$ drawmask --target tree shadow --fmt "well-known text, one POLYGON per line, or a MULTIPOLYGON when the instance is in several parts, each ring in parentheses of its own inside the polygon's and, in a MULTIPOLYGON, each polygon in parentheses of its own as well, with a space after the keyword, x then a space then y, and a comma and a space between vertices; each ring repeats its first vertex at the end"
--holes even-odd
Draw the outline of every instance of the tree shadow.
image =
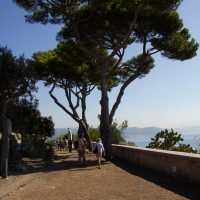
POLYGON ((24 160, 27 164, 28 165, 28 169, 27 172, 22 173, 16 170, 10 171, 8 171, 8 175, 16 176, 20 175, 21 176, 28 174, 39 173, 39 172, 48 173, 53 171, 66 170, 72 171, 87 170, 92 170, 97 168, 97 161, 93 158, 94 154, 90 153, 87 152, 86 156, 87 164, 85 165, 79 165, 78 161, 78 157, 77 153, 63 153, 55 154, 55 155, 52 161, 45 161, 41 158, 24 158, 24 160))
POLYGON ((199 200, 200 198, 200 184, 198 183, 190 183, 190 182, 178 179, 175 178, 170 175, 169 175, 150 169, 139 167, 125 161, 117 159, 113 159, 112 162, 115 165, 126 171, 132 175, 140 177, 159 186, 175 193, 186 198, 194 200, 199 200))

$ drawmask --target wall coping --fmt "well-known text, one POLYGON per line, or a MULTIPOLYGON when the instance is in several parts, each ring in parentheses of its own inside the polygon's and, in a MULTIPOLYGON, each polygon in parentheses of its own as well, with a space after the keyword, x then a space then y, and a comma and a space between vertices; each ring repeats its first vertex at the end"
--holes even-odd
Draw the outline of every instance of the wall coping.
POLYGON ((129 148, 131 151, 131 149, 139 151, 146 151, 146 153, 153 154, 153 153, 160 154, 165 154, 166 156, 168 155, 172 155, 176 157, 176 156, 186 158, 184 159, 195 160, 200 159, 200 154, 196 154, 190 153, 180 152, 165 150, 153 149, 149 148, 137 147, 133 146, 121 145, 112 144, 113 148, 115 145, 116 147, 125 148, 129 148))

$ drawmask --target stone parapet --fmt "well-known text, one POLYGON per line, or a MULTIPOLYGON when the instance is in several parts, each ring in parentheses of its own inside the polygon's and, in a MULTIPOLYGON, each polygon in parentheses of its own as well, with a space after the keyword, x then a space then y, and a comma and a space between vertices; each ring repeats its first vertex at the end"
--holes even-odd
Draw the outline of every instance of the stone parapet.
POLYGON ((143 167, 148 168, 169 174, 176 178, 196 183, 200 183, 200 154, 185 153, 172 151, 161 150, 145 148, 136 147, 119 145, 114 145, 113 143, 112 148, 112 153, 114 158, 120 159, 126 161, 135 165, 143 167))

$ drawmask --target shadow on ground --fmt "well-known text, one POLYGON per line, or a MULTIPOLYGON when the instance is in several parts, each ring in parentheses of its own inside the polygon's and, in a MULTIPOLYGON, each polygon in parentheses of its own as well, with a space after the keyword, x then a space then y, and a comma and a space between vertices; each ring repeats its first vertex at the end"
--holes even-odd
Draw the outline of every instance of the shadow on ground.
MULTIPOLYGON (((200 200, 200 184, 193 184, 183 180, 176 179, 171 176, 149 169, 141 168, 129 163, 119 160, 112 159, 112 162, 114 165, 129 173, 134 176, 137 176, 149 182, 151 182, 163 188, 188 199, 195 200, 200 200)), ((25 159, 28 163, 28 171, 27 173, 9 172, 9 175, 14 175, 12 176, 18 175, 22 176, 26 174, 30 174, 42 172, 43 173, 48 173, 54 171, 61 171, 65 170, 74 171, 83 171, 96 170, 97 166, 97 163, 95 155, 91 153, 86 153, 87 161, 87 165, 83 165, 79 166, 78 163, 78 158, 77 151, 71 154, 67 153, 61 153, 59 152, 53 160, 53 162, 48 165, 41 159, 37 159, 29 158, 25 159)), ((103 165, 109 164, 110 162, 103 161, 103 165)))
POLYGON ((97 166, 97 164, 96 160, 92 159, 91 157, 95 155, 91 153, 87 153, 86 155, 87 159, 87 165, 79 165, 78 162, 78 157, 77 153, 73 153, 71 154, 64 152, 59 152, 59 153, 55 155, 53 160, 51 161, 46 162, 44 161, 40 158, 23 158, 23 161, 27 163, 28 167, 28 169, 26 173, 21 173, 16 170, 10 171, 9 170, 8 175, 13 175, 13 176, 17 175, 21 175, 22 176, 26 174, 31 174, 40 172, 47 173, 52 172, 50 171, 69 170, 73 171, 84 170, 89 170, 96 169, 93 167, 97 166))
POLYGON ((113 160, 112 163, 117 166, 131 174, 135 176, 138 176, 161 187, 171 191, 177 194, 192 200, 200 200, 200 184, 195 184, 187 182, 188 181, 180 180, 176 179, 169 175, 163 174, 165 173, 160 173, 151 169, 141 168, 132 164, 119 160, 113 160))

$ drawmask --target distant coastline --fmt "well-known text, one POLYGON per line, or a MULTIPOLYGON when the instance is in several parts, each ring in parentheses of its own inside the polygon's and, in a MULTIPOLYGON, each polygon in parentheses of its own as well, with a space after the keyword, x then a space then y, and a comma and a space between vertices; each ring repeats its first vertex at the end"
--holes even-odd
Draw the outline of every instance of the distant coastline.
MULTIPOLYGON (((151 141, 151 137, 153 137, 159 132, 165 130, 165 128, 153 127, 147 127, 143 128, 135 127, 130 127, 124 131, 123 138, 127 141, 131 141, 135 143, 137 147, 146 147, 151 141)), ((199 149, 197 145, 199 142, 200 144, 200 126, 190 126, 192 127, 176 128, 172 129, 176 132, 177 132, 182 135, 183 140, 184 139, 183 143, 185 144, 189 144, 193 147, 199 149)), ((68 128, 55 128, 55 135, 54 137, 62 135, 68 133, 68 128)), ((76 134, 78 130, 78 127, 71 127, 72 133, 76 134)))
MULTIPOLYGON (((126 138, 127 138, 138 135, 149 135, 153 136, 157 134, 157 133, 166 129, 167 128, 151 127, 140 128, 138 127, 130 127, 125 130, 124 131, 123 137, 126 138)), ((199 131, 200 133, 200 126, 189 126, 191 127, 176 128, 172 128, 174 131, 179 133, 180 134, 182 133, 197 132, 199 131)), ((68 133, 68 128, 55 128, 55 136, 57 136, 68 133)), ((72 133, 76 134, 78 130, 78 127, 70 127, 72 133)), ((169 128, 168 130, 170 130, 169 128)))
MULTIPOLYGON (((69 133, 68 132, 68 128, 55 128, 55 136, 59 136, 65 134, 69 133)), ((78 130, 78 127, 70 127, 71 130, 73 134, 76 134, 78 130)))

